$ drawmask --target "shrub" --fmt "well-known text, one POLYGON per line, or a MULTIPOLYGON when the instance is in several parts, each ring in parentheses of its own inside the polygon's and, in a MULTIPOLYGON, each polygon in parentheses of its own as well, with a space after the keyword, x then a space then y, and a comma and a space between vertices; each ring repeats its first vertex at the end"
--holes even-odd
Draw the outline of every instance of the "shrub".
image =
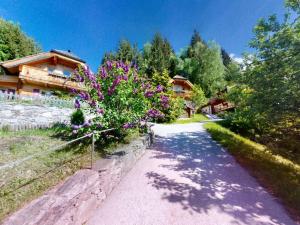
POLYGON ((85 91, 80 91, 72 90, 73 93, 77 94, 78 98, 75 102, 75 108, 80 109, 83 102, 87 105, 84 110, 94 118, 79 126, 77 125, 72 127, 75 135, 97 131, 110 128, 117 128, 119 134, 123 132, 127 129, 138 127, 146 121, 164 117, 163 109, 169 109, 169 97, 164 94, 161 86, 154 86, 143 76, 139 74, 137 68, 133 65, 128 64, 120 61, 107 61, 99 70, 97 74, 93 74, 88 67, 80 67, 75 71, 74 76, 77 81, 85 83, 85 91))
POLYGON ((71 118, 71 124, 74 125, 80 125, 84 124, 85 120, 83 111, 80 109, 78 109, 72 113, 71 118))

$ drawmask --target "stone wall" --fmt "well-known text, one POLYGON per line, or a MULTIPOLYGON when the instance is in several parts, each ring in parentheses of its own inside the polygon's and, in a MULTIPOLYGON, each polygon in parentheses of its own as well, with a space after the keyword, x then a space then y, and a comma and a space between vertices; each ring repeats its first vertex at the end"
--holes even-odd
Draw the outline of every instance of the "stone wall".
POLYGON ((17 130, 31 129, 38 128, 43 128, 50 127, 54 124, 58 122, 69 122, 70 116, 74 110, 69 108, 62 108, 46 106, 39 106, 22 104, 10 103, 6 103, 0 102, 0 129, 6 128, 7 129, 16 131, 17 130))

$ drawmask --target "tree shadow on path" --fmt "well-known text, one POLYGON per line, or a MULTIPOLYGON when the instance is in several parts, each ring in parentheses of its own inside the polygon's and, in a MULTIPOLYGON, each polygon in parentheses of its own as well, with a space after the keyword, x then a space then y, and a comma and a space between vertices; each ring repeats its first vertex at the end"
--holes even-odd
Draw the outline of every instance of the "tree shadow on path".
POLYGON ((162 198, 172 203, 180 204, 184 210, 188 210, 189 214, 198 214, 202 213, 209 214, 210 210, 215 209, 222 213, 227 214, 236 219, 231 224, 260 224, 264 225, 271 224, 295 224, 287 215, 284 210, 275 199, 271 196, 239 165, 235 161, 229 154, 213 141, 207 133, 203 131, 197 132, 189 132, 169 134, 167 137, 157 137, 153 152, 153 158, 163 161, 160 167, 178 173, 182 179, 175 179, 164 174, 153 171, 147 173, 146 175, 149 179, 152 186, 157 189, 165 191, 162 198))

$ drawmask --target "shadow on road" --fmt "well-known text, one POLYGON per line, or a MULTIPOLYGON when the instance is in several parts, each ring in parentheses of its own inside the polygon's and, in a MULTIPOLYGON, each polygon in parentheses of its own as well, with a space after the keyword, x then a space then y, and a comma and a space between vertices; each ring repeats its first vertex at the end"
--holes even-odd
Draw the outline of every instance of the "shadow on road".
MULTIPOLYGON (((199 213, 208 213, 208 211, 215 208, 221 212, 232 216, 243 223, 250 224, 294 224, 287 216, 281 217, 285 214, 279 204, 274 204, 274 199, 261 187, 257 184, 255 180, 242 169, 229 154, 220 148, 210 137, 206 132, 175 133, 165 137, 157 137, 154 149, 154 158, 165 160, 160 166, 169 170, 176 171, 182 178, 189 182, 182 182, 168 177, 164 174, 160 174, 156 172, 148 172, 146 175, 149 179, 152 186, 157 189, 164 190, 163 199, 172 203, 181 204, 182 208, 189 211, 190 214, 199 213)), ((233 224, 241 224, 237 222, 233 224)))

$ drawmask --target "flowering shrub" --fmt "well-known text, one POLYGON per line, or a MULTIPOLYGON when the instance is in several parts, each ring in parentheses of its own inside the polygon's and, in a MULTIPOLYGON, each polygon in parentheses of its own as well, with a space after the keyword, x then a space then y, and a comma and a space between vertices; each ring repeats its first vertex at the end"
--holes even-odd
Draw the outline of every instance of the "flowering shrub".
POLYGON ((115 62, 107 61, 105 65, 101 66, 97 74, 93 74, 88 67, 79 67, 73 75, 76 80, 85 84, 85 91, 70 90, 77 95, 74 107, 79 109, 84 102, 88 107, 83 108, 86 113, 92 115, 92 119, 86 122, 82 125, 73 125, 73 134, 81 134, 109 128, 115 128, 119 130, 124 130, 137 127, 144 123, 144 121, 160 119, 165 116, 161 109, 169 109, 169 98, 163 94, 163 86, 153 86, 142 76, 138 74, 137 68, 133 65, 127 64, 119 61, 115 62))

